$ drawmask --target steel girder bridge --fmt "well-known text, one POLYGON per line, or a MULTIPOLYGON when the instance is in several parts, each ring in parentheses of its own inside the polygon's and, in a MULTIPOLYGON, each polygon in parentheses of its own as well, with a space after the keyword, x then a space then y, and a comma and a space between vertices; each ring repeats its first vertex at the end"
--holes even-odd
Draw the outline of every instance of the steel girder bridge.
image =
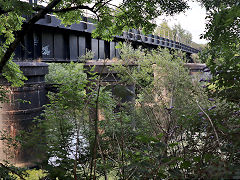
POLYGON ((14 61, 28 61, 40 59, 44 62, 63 62, 78 61, 80 56, 85 55, 86 51, 91 51, 95 54, 93 60, 106 59, 120 58, 118 51, 115 47, 120 42, 126 41, 131 42, 134 47, 142 46, 144 48, 153 49, 159 46, 163 48, 167 48, 171 50, 179 50, 186 53, 189 58, 192 53, 198 53, 198 50, 182 43, 165 38, 150 34, 151 35, 145 35, 141 34, 139 30, 132 29, 127 32, 123 32, 122 36, 115 36, 113 40, 109 42, 101 39, 96 39, 91 37, 91 34, 95 28, 94 22, 93 24, 90 18, 83 17, 83 21, 78 24, 73 24, 70 26, 65 26, 60 22, 62 21, 51 15, 47 15, 42 19, 41 19, 36 23, 31 31, 27 33, 22 41, 15 51, 14 61))

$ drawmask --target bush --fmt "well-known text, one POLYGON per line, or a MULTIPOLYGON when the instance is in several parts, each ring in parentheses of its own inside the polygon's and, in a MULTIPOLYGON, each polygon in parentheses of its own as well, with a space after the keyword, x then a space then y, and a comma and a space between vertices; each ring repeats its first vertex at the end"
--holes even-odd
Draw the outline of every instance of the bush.
POLYGON ((121 79, 117 84, 110 85, 102 82, 102 76, 92 73, 90 80, 84 72, 83 66, 79 64, 51 65, 48 80, 52 83, 60 84, 58 92, 49 94, 50 104, 45 107, 44 119, 37 125, 37 129, 44 129, 46 140, 46 150, 45 163, 42 167, 47 170, 50 178, 71 179, 113 177, 124 179, 207 179, 231 178, 238 175, 239 159, 239 141, 236 135, 239 133, 239 112, 228 107, 235 107, 231 103, 209 98, 208 94, 202 86, 208 85, 208 82, 193 82, 188 71, 184 66, 185 60, 177 53, 171 53, 165 49, 159 49, 149 52, 139 49, 134 50, 129 45, 121 44, 121 62, 112 67, 121 79), (133 96, 133 92, 127 88, 127 85, 135 85, 136 89, 135 103, 123 101, 124 96, 133 96))

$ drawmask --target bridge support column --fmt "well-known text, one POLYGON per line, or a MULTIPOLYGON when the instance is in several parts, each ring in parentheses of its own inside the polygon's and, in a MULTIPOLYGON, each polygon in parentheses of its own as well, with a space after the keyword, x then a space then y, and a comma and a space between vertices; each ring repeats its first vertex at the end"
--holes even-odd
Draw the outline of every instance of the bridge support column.
POLYGON ((34 161, 36 161, 36 154, 39 153, 38 150, 33 147, 28 148, 24 148, 17 144, 17 146, 12 146, 15 141, 15 137, 19 131, 30 131, 31 126, 35 117, 39 116, 42 112, 42 107, 46 102, 45 76, 48 72, 48 64, 41 62, 17 62, 24 74, 28 79, 22 87, 11 87, 9 83, 4 79, 0 77, 0 85, 7 89, 8 91, 9 102, 7 102, 0 104, 0 130, 3 134, 12 139, 12 142, 8 142, 5 140, 0 141, 0 162, 6 161, 20 167, 29 167, 34 165, 34 161))
MULTIPOLYGON (((117 75, 116 71, 108 69, 114 64, 119 62, 118 61, 110 60, 105 61, 105 60, 97 61, 87 61, 85 65, 86 72, 88 72, 92 70, 92 73, 96 73, 100 75, 101 81, 100 79, 101 86, 104 86, 112 92, 113 96, 117 97, 117 98, 121 99, 121 103, 125 103, 128 102, 134 104, 135 102, 135 85, 133 84, 122 84, 120 83, 120 79, 117 75), (96 67, 93 70, 92 69, 92 67, 96 67)), ((90 119, 94 119, 94 117, 91 117, 91 115, 95 115, 95 113, 93 113, 97 110, 93 108, 90 111, 90 119)), ((129 109, 129 113, 134 111, 129 109)), ((100 120, 105 118, 104 117, 100 117, 100 120)), ((120 107, 116 107, 116 111, 118 108, 120 107)), ((101 111, 99 114, 102 115, 101 111)))
POLYGON ((195 81, 199 81, 200 79, 204 79, 204 81, 211 79, 211 75, 206 65, 207 64, 195 63, 186 63, 184 66, 189 69, 189 73, 192 78, 193 83, 195 81))

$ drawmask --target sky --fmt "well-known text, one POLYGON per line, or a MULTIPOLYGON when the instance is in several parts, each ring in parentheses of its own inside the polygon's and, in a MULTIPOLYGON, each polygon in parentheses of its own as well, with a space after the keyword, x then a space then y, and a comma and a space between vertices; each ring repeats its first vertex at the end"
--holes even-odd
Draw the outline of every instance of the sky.
MULTIPOLYGON (((207 41, 203 39, 200 39, 200 35, 204 33, 206 20, 205 19, 206 15, 206 11, 205 8, 201 7, 199 3, 190 1, 191 2, 188 2, 190 7, 185 13, 181 13, 173 16, 174 17, 169 17, 163 16, 156 19, 156 23, 159 25, 160 25, 162 21, 166 20, 167 21, 169 26, 171 27, 175 25, 173 24, 179 24, 183 27, 182 28, 190 32, 191 33, 193 38, 193 42, 195 42, 199 44, 203 44, 207 43, 207 41)), ((112 3, 117 5, 118 4, 123 1, 121 0, 113 0, 112 3)))
POLYGON ((203 33, 204 33, 205 28, 205 24, 206 20, 205 21, 206 14, 206 10, 200 6, 197 2, 189 2, 190 9, 185 12, 186 13, 181 13, 172 17, 165 17, 165 16, 157 18, 156 20, 158 25, 163 21, 166 20, 169 26, 171 27, 175 24, 179 24, 183 27, 182 28, 188 31, 192 34, 193 38, 193 42, 200 43, 198 44, 203 44, 207 43, 207 41, 203 39, 200 39, 200 35, 203 33))

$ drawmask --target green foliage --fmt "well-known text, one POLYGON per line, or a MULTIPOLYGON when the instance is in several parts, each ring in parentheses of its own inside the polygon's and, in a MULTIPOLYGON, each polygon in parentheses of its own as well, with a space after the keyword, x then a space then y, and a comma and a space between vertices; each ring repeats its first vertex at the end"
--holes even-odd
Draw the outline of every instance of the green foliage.
POLYGON ((82 55, 82 56, 78 58, 79 62, 83 62, 81 63, 86 62, 86 60, 90 60, 93 59, 94 55, 94 52, 93 52, 89 50, 85 50, 87 51, 85 55, 82 55))
POLYGON ((3 37, 5 41, 4 42, 2 41, 0 42, 1 48, 0 52, 0 56, 3 56, 4 53, 8 47, 10 43, 12 43, 14 40, 14 36, 13 32, 21 29, 22 21, 25 19, 15 13, 9 13, 9 15, 8 16, 2 15, 0 15, 0 23, 1 21, 0 28, 0 34, 2 39, 3 37))
MULTIPOLYGON (((14 40, 14 31, 17 31, 21 29, 22 23, 24 19, 21 15, 22 15, 23 11, 22 12, 21 7, 27 14, 27 10, 29 10, 29 6, 26 2, 25 5, 16 0, 4 1, 1 0, 0 3, 1 10, 3 10, 8 11, 8 10, 13 8, 13 7, 17 6, 14 11, 8 13, 8 15, 2 14, 0 14, 0 59, 1 59, 9 46, 14 40)), ((18 87, 23 85, 24 84, 23 80, 27 80, 26 79, 22 73, 17 65, 13 62, 12 61, 12 57, 8 62, 6 66, 4 67, 3 72, 1 76, 5 77, 8 81, 12 83, 12 86, 18 87)), ((0 86, 0 102, 7 101, 6 95, 7 91, 4 87, 0 86)))
POLYGON ((237 5, 239 3, 238 0, 227 0, 229 1, 221 0, 196 0, 199 2, 205 7, 207 11, 214 10, 220 9, 218 8, 221 7, 230 7, 234 5, 237 5))
POLYGON ((30 13, 29 11, 28 13, 29 7, 30 5, 27 3, 22 3, 17 0, 15 0, 5 1, 1 0, 0 3, 1 10, 6 11, 11 11, 5 14, 3 13, 0 14, 0 34, 1 38, 0 45, 0 60, 4 54, 9 46, 14 40, 14 31, 16 31, 21 30, 23 22, 26 19, 22 17, 22 13, 26 13, 26 15, 30 13))
POLYGON ((100 37, 105 40, 109 40, 113 38, 113 35, 121 34, 123 30, 127 30, 133 28, 140 28, 145 32, 151 32, 155 26, 151 20, 162 14, 172 14, 180 12, 187 8, 186 2, 181 0, 163 2, 159 0, 149 1, 138 1, 132 0, 128 1, 124 1, 113 7, 111 1, 104 1, 86 0, 72 1, 64 0, 56 6, 56 9, 65 9, 71 7, 79 7, 84 6, 84 7, 78 9, 74 11, 66 12, 56 13, 63 21, 66 24, 71 24, 80 21, 84 15, 84 9, 86 9, 93 14, 93 21, 97 23, 96 29, 93 34, 93 37, 100 37), (91 4, 87 7, 86 5, 91 4))
POLYGON ((202 36, 206 39, 210 41, 209 48, 204 51, 202 55, 202 59, 207 62, 207 64, 211 71, 213 77, 212 80, 211 93, 215 96, 217 96, 232 102, 239 104, 239 92, 240 86, 239 82, 240 76, 240 58, 239 54, 240 46, 240 35, 239 37, 240 21, 239 19, 240 15, 240 9, 238 1, 231 1, 223 2, 221 1, 208 5, 203 1, 203 4, 209 8, 208 17, 208 22, 205 34, 202 36))
POLYGON ((15 167, 15 166, 10 164, 4 163, 5 164, 1 164, 0 169, 0 176, 1 180, 4 178, 5 179, 10 180, 14 180, 23 179, 24 175, 26 177, 28 176, 28 172, 27 174, 26 169, 22 168, 15 167))
POLYGON ((73 173, 74 165, 78 160, 78 156, 82 156, 84 159, 84 152, 89 150, 85 147, 87 142, 83 139, 88 135, 86 134, 81 138, 79 137, 81 132, 85 132, 87 127, 82 127, 82 124, 86 123, 85 115, 87 110, 86 102, 87 102, 89 97, 85 89, 88 83, 86 74, 83 73, 83 66, 80 64, 69 63, 71 64, 58 64, 50 65, 50 69, 52 73, 47 76, 47 80, 50 82, 59 84, 58 88, 59 92, 57 93, 50 93, 49 97, 51 104, 47 105, 44 116, 45 120, 40 125, 47 129, 45 129, 47 145, 46 149, 47 155, 46 163, 48 163, 47 168, 49 171, 51 177, 63 179, 71 179, 73 173), (48 158, 52 158, 49 161, 48 158), (75 149, 77 146, 78 150, 75 149))
POLYGON ((203 0, 202 3, 208 11, 208 17, 207 15, 208 22, 205 33, 202 37, 210 41, 208 47, 201 55, 201 59, 206 62, 211 72, 212 76, 210 83, 208 85, 208 91, 210 96, 215 98, 217 97, 221 99, 220 104, 216 106, 215 111, 211 116, 215 121, 221 140, 221 153, 226 160, 224 163, 220 158, 214 161, 220 168, 216 168, 212 163, 209 163, 209 173, 216 172, 217 169, 222 169, 223 173, 222 176, 230 177, 227 168, 231 168, 233 176, 238 176, 239 172, 239 156, 236 149, 239 149, 239 141, 235 138, 239 132, 238 129, 240 117, 239 113, 240 105, 239 101, 240 99, 239 93, 240 87, 239 81, 240 77, 240 64, 239 47, 240 40, 239 31, 240 27, 239 25, 240 9, 239 2, 234 0, 226 1, 213 1, 209 2, 203 0))
MULTIPOLYGON (((163 22, 159 25, 161 26, 156 27, 154 34, 158 35, 159 36, 163 37, 179 42, 192 45, 192 34, 189 32, 183 29, 180 24, 176 25, 176 23, 173 28, 169 27, 167 23, 168 22, 163 22)), ((197 47, 199 48, 199 46, 194 46, 197 47)), ((196 42, 195 45, 197 45, 196 42)))
POLYGON ((17 14, 15 15, 19 15, 21 16, 23 14, 28 15, 32 13, 33 12, 32 7, 33 6, 28 3, 17 0, 10 0, 8 1, 2 0, 0 1, 1 9, 2 10, 8 12, 13 12, 17 14))
POLYGON ((166 23, 165 21, 161 23, 159 27, 156 28, 154 33, 159 36, 168 38, 174 40, 176 40, 176 37, 175 37, 173 32, 171 28, 168 26, 167 21, 166 23))
POLYGON ((210 100, 202 85, 208 85, 208 82, 193 81, 184 65, 185 61, 179 53, 170 54, 167 49, 159 49, 149 52, 139 49, 134 50, 131 46, 124 44, 119 44, 122 60, 117 62, 112 68, 113 72, 117 72, 121 80, 113 84, 103 82, 102 76, 89 72, 88 77, 84 72, 83 65, 74 63, 66 64, 50 64, 50 72, 47 78, 48 82, 58 84, 56 93, 49 92, 50 103, 45 107, 44 120, 40 120, 36 125, 34 133, 30 135, 37 147, 47 153, 43 155, 41 167, 48 172, 48 177, 62 179, 84 178, 88 179, 93 178, 99 179, 108 177, 119 179, 196 179, 200 178, 207 179, 231 178, 237 176, 239 161, 239 141, 238 137, 239 131, 239 113, 236 106, 232 112, 233 103, 223 102, 218 99, 210 100), (135 95, 127 86, 135 85, 136 89, 135 103, 126 101, 126 97, 135 95), (44 142, 37 140, 44 134, 44 142))
POLYGON ((196 49, 200 49, 198 50, 203 51, 207 46, 207 44, 200 44, 193 42, 192 42, 191 46, 196 49))
POLYGON ((175 24, 172 30, 174 32, 172 33, 177 35, 176 39, 177 37, 181 43, 182 42, 187 44, 191 44, 192 42, 192 34, 188 31, 183 29, 180 24, 177 25, 175 24))
MULTIPOLYGON (((32 169, 34 170, 28 170, 24 171, 25 173, 26 174, 22 177, 26 180, 38 180, 42 179, 47 176, 47 173, 42 170, 38 170, 32 169)), ((16 180, 22 180, 17 176, 15 174, 16 180)))
POLYGON ((0 87, 0 103, 6 102, 10 101, 9 100, 7 96, 7 92, 6 88, 5 88, 1 86, 0 87))
MULTIPOLYGON (((74 177, 81 178, 88 178, 90 171, 91 153, 91 147, 94 141, 94 132, 92 128, 94 127, 94 122, 89 121, 94 114, 89 117, 88 113, 94 107, 97 96, 95 92, 96 83, 87 80, 87 76, 83 71, 83 65, 71 63, 69 64, 50 64, 49 68, 50 72, 46 78, 49 83, 54 83, 57 89, 57 93, 49 92, 48 96, 51 103, 45 106, 44 120, 39 120, 33 131, 34 134, 30 134, 30 138, 35 139, 34 137, 38 137, 43 131, 46 135, 44 141, 46 143, 38 143, 38 147, 42 149, 46 152, 41 158, 43 162, 43 168, 47 170, 50 178, 71 179, 74 177)), ((111 108, 112 106, 108 100, 110 95, 105 90, 104 94, 100 93, 98 100, 101 106, 102 107, 111 108)), ((93 81, 97 79, 95 75, 91 73, 93 81)))
POLYGON ((7 82, 10 82, 13 87, 19 87, 24 85, 24 80, 28 80, 27 79, 23 74, 18 65, 11 60, 9 60, 7 64, 4 67, 2 75, 9 81, 7 82))
POLYGON ((130 171, 134 169, 134 173, 133 177, 152 178, 177 178, 181 177, 182 179, 191 178, 217 178, 224 177, 229 178, 237 175, 236 169, 238 163, 229 159, 238 159, 237 149, 239 146, 239 140, 231 138, 236 131, 239 121, 239 116, 236 105, 234 112, 230 107, 233 105, 224 101, 208 99, 207 94, 201 86, 203 84, 196 81, 192 82, 187 70, 183 67, 184 61, 176 54, 171 54, 165 50, 159 50, 149 53, 141 51, 140 49, 134 50, 129 46, 122 45, 121 57, 128 65, 135 62, 136 68, 118 65, 114 68, 120 75, 123 83, 135 83, 137 88, 138 96, 136 99, 137 103, 134 115, 136 123, 135 130, 140 133, 137 139, 143 143, 147 143, 146 151, 142 152, 144 148, 143 144, 137 148, 138 141, 134 140, 135 149, 128 154, 127 159, 131 159, 129 163, 130 171), (158 146, 158 151, 163 159, 159 162, 159 154, 153 149, 154 139, 160 132, 162 135, 160 142, 163 144, 162 149, 158 146), (149 83, 142 84, 142 79, 149 79, 149 83), (223 132, 223 128, 226 124, 230 125, 223 132), (137 170, 133 167, 142 167, 137 170), (142 130, 146 136, 141 135, 142 130), (141 130, 141 124, 145 127, 141 130), (221 171, 217 171, 220 167, 221 171))
MULTIPOLYGON (((14 11, 8 13, 8 15, 2 14, 0 16, 0 34, 1 38, 0 43, 0 60, 4 54, 9 46, 14 40, 14 31, 18 31, 22 28, 22 24, 25 19, 21 16, 23 12, 19 8, 23 8, 26 13, 29 5, 25 3, 27 5, 21 5, 23 4, 16 0, 13 0, 9 1, 0 1, 1 7, 1 9, 6 10, 12 9, 15 6, 17 6, 14 11)), ((26 80, 26 79, 22 74, 18 66, 13 62, 12 63, 12 58, 11 58, 6 65, 3 70, 3 74, 2 74, 10 83, 11 81, 13 86, 19 86, 23 85, 23 81, 21 80, 26 80)))

